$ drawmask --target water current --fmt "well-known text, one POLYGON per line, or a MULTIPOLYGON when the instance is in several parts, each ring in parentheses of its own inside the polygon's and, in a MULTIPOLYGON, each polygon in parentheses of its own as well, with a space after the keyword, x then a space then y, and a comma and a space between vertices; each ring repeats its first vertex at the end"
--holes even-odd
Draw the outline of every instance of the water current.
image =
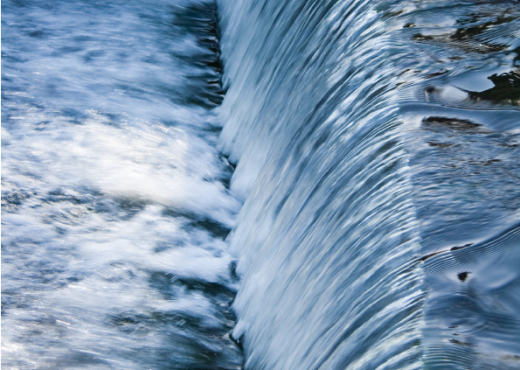
POLYGON ((214 4, 180 1, 8 1, 2 1, 2 369, 237 369, 242 363, 240 351, 228 336, 235 319, 229 307, 238 286, 225 239, 241 205, 226 189, 232 167, 215 147, 220 126, 212 109, 222 101, 214 4))
POLYGON ((520 369, 520 3, 516 1, 249 0, 91 1, 5 0, 2 9, 2 366, 15 369, 326 369, 520 369))
POLYGON ((228 90, 219 114, 224 125, 221 137, 223 150, 237 166, 231 182, 231 190, 245 201, 230 239, 232 253, 238 256, 238 269, 242 282, 234 304, 238 319, 232 335, 243 344, 246 369, 520 369, 520 4, 516 1, 370 1, 366 0, 266 1, 219 2, 222 32, 221 44, 224 66, 224 85, 228 90))

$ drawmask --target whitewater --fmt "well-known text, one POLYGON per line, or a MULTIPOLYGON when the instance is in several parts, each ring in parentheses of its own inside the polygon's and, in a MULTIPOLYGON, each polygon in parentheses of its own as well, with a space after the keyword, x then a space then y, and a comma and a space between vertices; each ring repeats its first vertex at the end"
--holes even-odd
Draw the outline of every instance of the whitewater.
POLYGON ((520 7, 518 1, 296 0, 227 0, 73 1, 10 0, 2 2, 2 366, 11 369, 397 369, 519 369, 520 363, 520 7))

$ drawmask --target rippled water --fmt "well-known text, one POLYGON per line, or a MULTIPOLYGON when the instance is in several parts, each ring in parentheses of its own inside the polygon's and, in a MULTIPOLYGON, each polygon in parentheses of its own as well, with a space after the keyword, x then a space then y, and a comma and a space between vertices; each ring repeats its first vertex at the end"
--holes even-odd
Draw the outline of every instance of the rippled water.
POLYGON ((232 168, 214 147, 220 127, 212 108, 222 101, 214 5, 187 1, 3 1, 2 10, 2 367, 8 369, 106 368, 115 369, 232 369, 241 367, 240 351, 228 336, 235 319, 228 305, 238 289, 232 259, 223 240, 233 225, 240 204, 226 188, 232 168))
POLYGON ((520 8, 518 2, 325 0, 321 1, 247 1, 235 4, 220 0, 225 85, 229 87, 220 112, 224 124, 222 149, 238 164, 230 186, 245 202, 230 240, 243 281, 234 305, 239 320, 232 335, 243 344, 247 369, 509 369, 520 368, 520 239, 519 235, 520 167, 520 8))
POLYGON ((294 0, 202 3, 198 1, 10 1, 2 3, 2 363, 6 368, 223 369, 518 369, 520 365, 520 14, 518 1, 294 0))

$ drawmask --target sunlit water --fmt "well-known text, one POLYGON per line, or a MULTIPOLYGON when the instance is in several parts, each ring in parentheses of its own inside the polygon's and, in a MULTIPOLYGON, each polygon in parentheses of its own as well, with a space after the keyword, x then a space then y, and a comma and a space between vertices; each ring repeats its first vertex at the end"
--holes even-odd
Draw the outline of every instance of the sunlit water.
POLYGON ((190 1, 2 1, 2 369, 61 369, 65 368, 120 369, 230 369, 241 367, 240 349, 228 338, 235 319, 228 306, 238 287, 224 238, 233 224, 240 204, 225 188, 232 168, 214 147, 219 125, 212 108, 221 102, 220 76, 213 4, 202 6, 190 1))
POLYGON ((520 9, 519 1, 388 1, 348 0, 217 1, 221 43, 216 43, 215 4, 179 1, 64 2, 4 1, 2 19, 2 197, 2 361, 6 368, 223 369, 360 369, 519 369, 520 365, 520 9))

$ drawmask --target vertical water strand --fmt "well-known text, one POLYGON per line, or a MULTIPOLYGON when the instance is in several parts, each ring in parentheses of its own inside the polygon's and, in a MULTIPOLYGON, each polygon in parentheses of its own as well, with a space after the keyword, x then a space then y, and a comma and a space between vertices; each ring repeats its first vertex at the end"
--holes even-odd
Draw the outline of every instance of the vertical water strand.
POLYGON ((223 133, 224 147, 239 161, 230 187, 247 198, 231 238, 233 249, 239 256, 238 271, 244 274, 243 283, 234 305, 240 320, 232 335, 244 345, 247 368, 378 368, 420 368, 420 324, 423 298, 416 222, 406 154, 402 142, 396 102, 392 94, 393 64, 396 58, 393 42, 386 34, 381 15, 366 2, 287 3, 246 5, 224 10, 223 48, 231 82, 222 109, 225 125, 223 133), (246 34, 233 34, 245 13, 254 19, 255 29, 248 28, 246 34))

